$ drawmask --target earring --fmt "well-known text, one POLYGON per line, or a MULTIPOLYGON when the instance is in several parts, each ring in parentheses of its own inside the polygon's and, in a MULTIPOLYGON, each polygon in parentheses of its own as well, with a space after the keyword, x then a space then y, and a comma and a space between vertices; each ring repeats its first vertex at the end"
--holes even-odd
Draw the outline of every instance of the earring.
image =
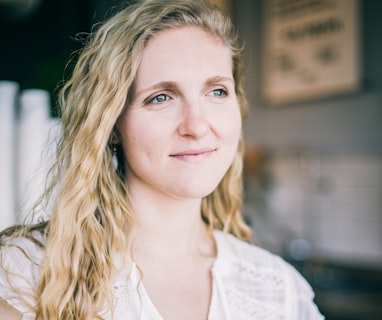
POLYGON ((113 156, 116 155, 117 151, 117 145, 116 144, 112 144, 112 154, 113 156))
POLYGON ((117 144, 113 144, 111 145, 112 157, 112 162, 115 169, 118 169, 118 165, 117 150, 117 144))

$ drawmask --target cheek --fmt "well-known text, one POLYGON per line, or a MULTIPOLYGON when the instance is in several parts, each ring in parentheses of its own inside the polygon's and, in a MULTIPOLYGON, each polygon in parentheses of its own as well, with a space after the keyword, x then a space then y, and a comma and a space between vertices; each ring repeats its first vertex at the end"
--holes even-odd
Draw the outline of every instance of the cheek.
POLYGON ((163 144, 161 132, 164 133, 160 129, 151 122, 146 119, 140 119, 140 117, 131 117, 125 119, 119 129, 122 144, 127 162, 137 161, 143 161, 143 158, 154 158, 157 151, 161 149, 155 147, 163 144))
POLYGON ((120 138, 120 142, 123 148, 126 161, 132 157, 135 153, 136 148, 140 143, 139 139, 140 135, 140 129, 139 131, 140 126, 133 122, 128 120, 131 120, 127 114, 125 114, 123 120, 122 118, 118 124, 118 130, 120 138))
POLYGON ((222 136, 226 141, 231 143, 237 145, 239 139, 241 134, 242 128, 241 116, 240 112, 239 107, 233 109, 229 112, 225 114, 219 119, 219 123, 220 131, 222 136))

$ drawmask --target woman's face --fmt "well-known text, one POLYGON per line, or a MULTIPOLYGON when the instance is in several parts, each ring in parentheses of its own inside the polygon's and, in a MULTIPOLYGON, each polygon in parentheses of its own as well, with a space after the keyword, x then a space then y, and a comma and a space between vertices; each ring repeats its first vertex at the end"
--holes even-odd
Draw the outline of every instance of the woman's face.
POLYGON ((230 50, 219 41, 204 31, 195 27, 183 27, 159 32, 148 42, 136 78, 131 102, 122 115, 117 125, 126 159, 127 183, 133 194, 151 192, 180 199, 200 198, 209 194, 215 189, 231 164, 235 155, 241 131, 241 119, 240 110, 235 92, 235 85, 232 74, 232 62, 230 50))

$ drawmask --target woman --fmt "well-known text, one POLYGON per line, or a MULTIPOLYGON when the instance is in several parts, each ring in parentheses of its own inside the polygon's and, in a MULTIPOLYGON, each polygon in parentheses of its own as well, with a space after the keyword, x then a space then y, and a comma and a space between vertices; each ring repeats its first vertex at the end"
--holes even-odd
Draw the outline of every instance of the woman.
POLYGON ((50 220, 33 226, 23 226, 4 231, 2 238, 2 269, 0 276, 1 313, 7 310, 24 319, 299 319, 322 319, 312 300, 313 295, 309 286, 295 270, 278 257, 245 242, 251 240, 251 233, 240 215, 242 196, 241 178, 243 143, 241 128, 246 111, 240 59, 241 49, 232 25, 214 8, 199 0, 144 0, 122 10, 100 27, 90 38, 80 56, 71 78, 62 89, 61 101, 64 134, 59 147, 53 178, 45 196, 56 195, 50 220))

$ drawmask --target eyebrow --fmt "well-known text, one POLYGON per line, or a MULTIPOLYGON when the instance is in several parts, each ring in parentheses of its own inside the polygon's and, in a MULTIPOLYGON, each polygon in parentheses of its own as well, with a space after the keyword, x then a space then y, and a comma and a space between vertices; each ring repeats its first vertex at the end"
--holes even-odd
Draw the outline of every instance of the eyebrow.
MULTIPOLYGON (((146 92, 155 90, 160 89, 170 90, 174 90, 178 89, 178 85, 174 82, 170 81, 162 81, 164 82, 160 82, 134 93, 135 97, 139 96, 145 93, 146 92)), ((205 85, 210 85, 215 84, 221 82, 226 82, 228 81, 234 83, 234 79, 232 77, 220 76, 213 76, 205 80, 205 85)))
POLYGON ((143 94, 146 92, 155 90, 160 89, 167 89, 169 90, 178 88, 176 87, 178 86, 174 83, 176 82, 167 81, 163 81, 155 84, 135 93, 135 96, 138 96, 143 94))
POLYGON ((234 84, 234 79, 232 77, 218 76, 214 76, 209 78, 208 78, 205 83, 207 85, 214 84, 220 82, 228 82, 226 81, 233 82, 234 84))

